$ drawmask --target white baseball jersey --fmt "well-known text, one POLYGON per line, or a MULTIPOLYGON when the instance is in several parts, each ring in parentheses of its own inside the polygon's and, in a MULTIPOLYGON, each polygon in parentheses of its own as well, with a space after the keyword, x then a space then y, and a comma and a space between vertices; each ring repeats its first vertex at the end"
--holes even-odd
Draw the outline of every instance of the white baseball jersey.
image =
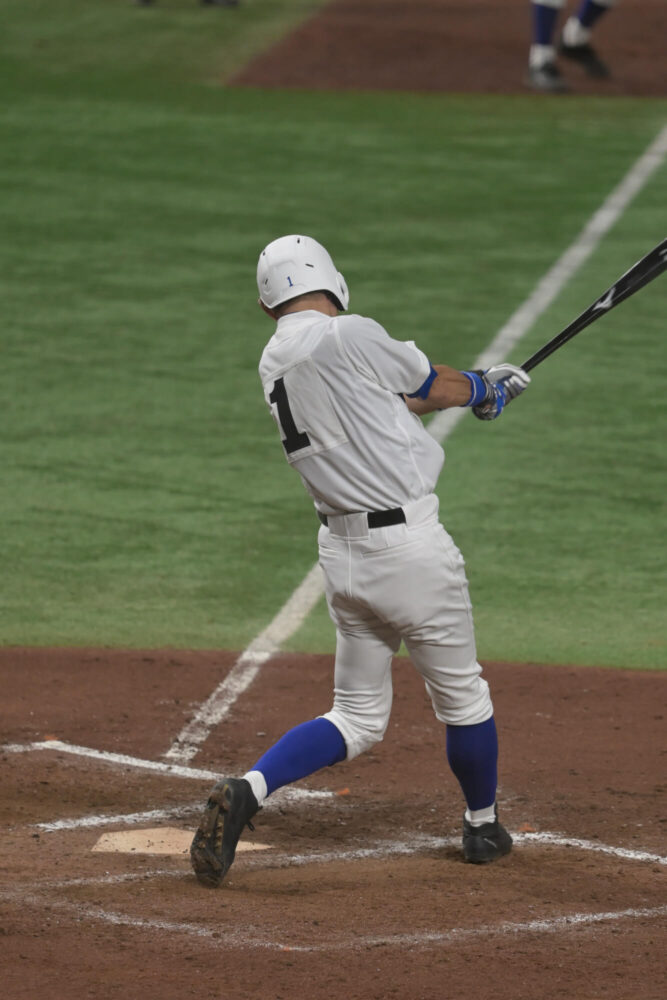
POLYGON ((430 376, 430 361, 413 343, 394 340, 376 321, 356 315, 331 316, 312 310, 291 313, 279 319, 276 331, 264 350, 259 367, 266 401, 278 426, 287 460, 296 468, 318 511, 326 515, 397 508, 432 493, 444 461, 444 451, 425 430, 420 419, 410 412, 400 394, 415 393, 430 376))

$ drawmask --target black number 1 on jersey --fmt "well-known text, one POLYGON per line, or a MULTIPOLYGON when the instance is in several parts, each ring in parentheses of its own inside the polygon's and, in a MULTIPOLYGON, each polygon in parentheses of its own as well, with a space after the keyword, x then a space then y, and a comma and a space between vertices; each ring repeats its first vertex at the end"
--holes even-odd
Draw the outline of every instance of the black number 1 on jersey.
POLYGON ((282 442, 285 449, 288 454, 309 446, 310 440, 307 433, 298 431, 290 408, 289 401, 283 378, 281 377, 275 381, 273 389, 269 397, 269 401, 277 406, 279 421, 284 435, 282 442))

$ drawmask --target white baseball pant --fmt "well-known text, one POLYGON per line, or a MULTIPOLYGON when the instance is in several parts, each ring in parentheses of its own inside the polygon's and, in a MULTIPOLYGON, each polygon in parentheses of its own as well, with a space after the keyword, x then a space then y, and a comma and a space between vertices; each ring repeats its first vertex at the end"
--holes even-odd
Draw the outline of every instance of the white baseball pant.
POLYGON ((477 662, 472 612, 462 555, 438 519, 438 498, 431 495, 404 506, 407 523, 369 530, 365 513, 330 517, 318 535, 320 562, 324 574, 328 609, 337 629, 333 709, 324 715, 339 729, 347 744, 347 759, 352 759, 382 739, 388 724, 392 702, 391 660, 403 639, 414 665, 423 678, 438 720, 455 725, 473 725, 484 721, 494 714, 487 682, 481 677, 481 665, 477 662))

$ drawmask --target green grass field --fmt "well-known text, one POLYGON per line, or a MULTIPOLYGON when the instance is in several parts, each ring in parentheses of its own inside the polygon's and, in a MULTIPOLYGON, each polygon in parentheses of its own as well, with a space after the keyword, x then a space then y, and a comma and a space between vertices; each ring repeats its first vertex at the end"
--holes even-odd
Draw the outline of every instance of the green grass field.
MULTIPOLYGON (((20 5, 1 2, 0 80, 5 98, 0 113, 2 340, 2 577, 0 644, 242 647, 267 625, 316 560, 314 511, 297 478, 287 467, 264 402, 255 367, 272 327, 256 307, 255 264, 261 246, 283 232, 307 231, 329 246, 351 287, 353 311, 374 315, 399 339, 415 339, 436 362, 469 366, 667 121, 665 101, 505 98, 230 90, 219 81, 319 4, 250 2, 237 11, 208 11, 174 0, 146 10, 117 2, 27 0, 20 5)), ((665 661, 665 570, 659 543, 664 522, 662 347, 667 284, 662 278, 579 337, 536 371, 531 391, 494 426, 466 419, 446 444, 448 460, 440 484, 443 519, 466 555, 481 657, 659 668, 665 661)), ((663 165, 510 360, 520 361, 568 322, 664 235, 667 175, 663 165)), ((298 649, 332 649, 332 629, 321 606, 289 644, 298 649)))

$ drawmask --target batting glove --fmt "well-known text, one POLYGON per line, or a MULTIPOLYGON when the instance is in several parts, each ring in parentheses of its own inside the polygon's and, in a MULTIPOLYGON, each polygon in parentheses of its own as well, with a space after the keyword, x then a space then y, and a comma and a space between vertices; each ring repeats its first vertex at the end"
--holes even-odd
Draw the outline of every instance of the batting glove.
POLYGON ((505 363, 493 366, 485 371, 484 375, 488 382, 495 384, 501 382, 506 392, 507 402, 513 399, 526 389, 531 380, 529 374, 519 367, 508 363, 505 363))
POLYGON ((466 405, 473 408, 473 412, 478 419, 485 420, 492 420, 498 417, 506 404, 517 396, 526 388, 530 381, 528 374, 518 367, 510 364, 504 363, 492 367, 485 371, 464 372, 471 382, 471 397, 466 405))

